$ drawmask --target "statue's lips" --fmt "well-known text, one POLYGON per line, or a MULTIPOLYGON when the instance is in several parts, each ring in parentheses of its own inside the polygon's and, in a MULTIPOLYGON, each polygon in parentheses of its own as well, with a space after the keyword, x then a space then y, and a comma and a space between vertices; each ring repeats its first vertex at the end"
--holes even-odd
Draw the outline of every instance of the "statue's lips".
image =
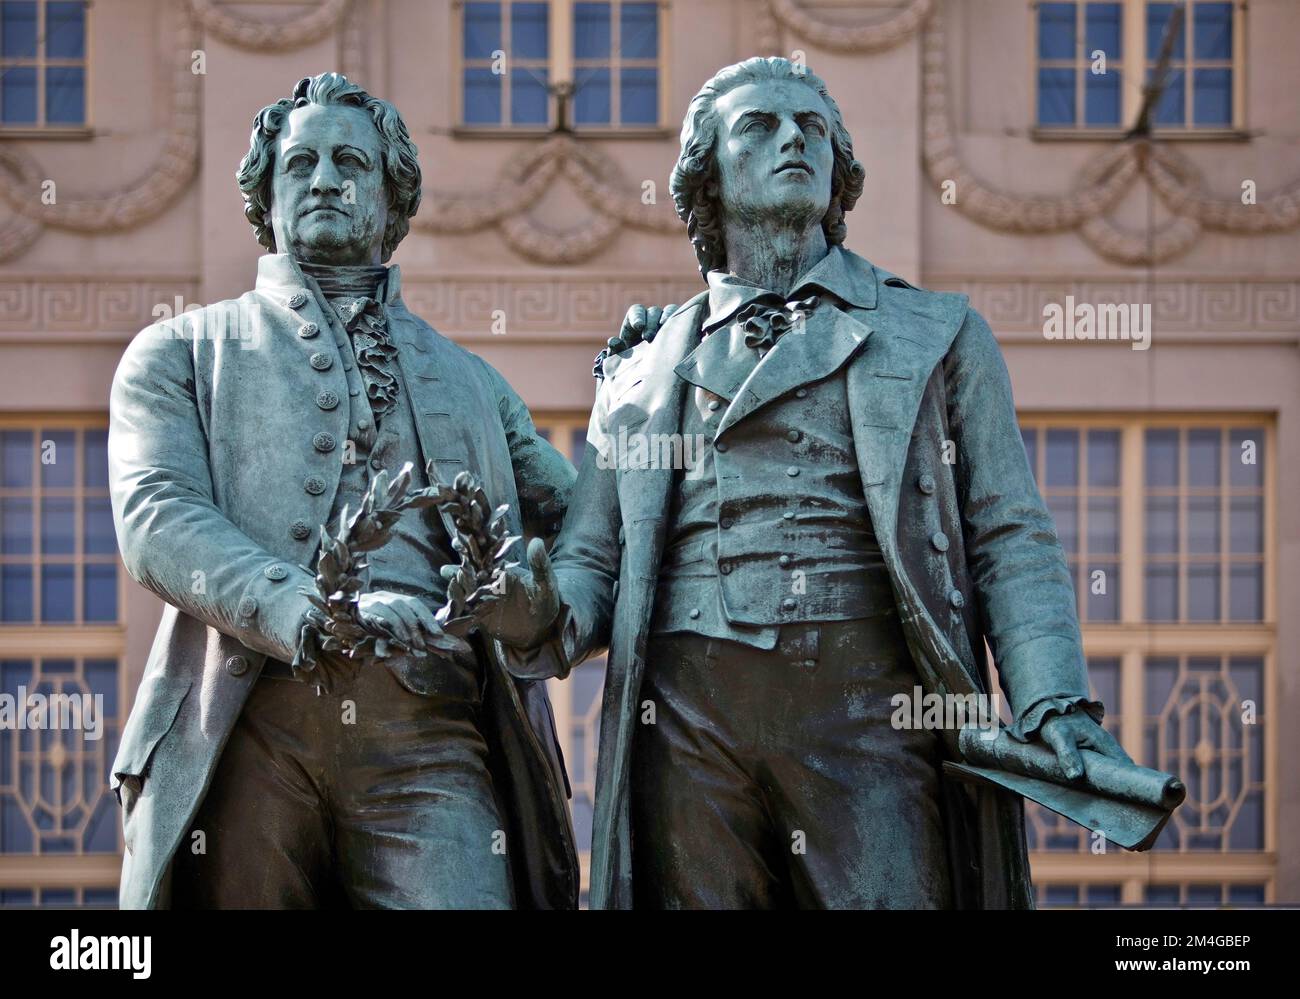
POLYGON ((779 174, 796 170, 806 172, 810 177, 813 173, 813 169, 806 163, 793 161, 782 164, 775 169, 774 173, 779 174))
POLYGON ((347 214, 340 209, 330 206, 319 206, 305 210, 302 214, 304 218, 316 214, 328 212, 343 215, 347 214))

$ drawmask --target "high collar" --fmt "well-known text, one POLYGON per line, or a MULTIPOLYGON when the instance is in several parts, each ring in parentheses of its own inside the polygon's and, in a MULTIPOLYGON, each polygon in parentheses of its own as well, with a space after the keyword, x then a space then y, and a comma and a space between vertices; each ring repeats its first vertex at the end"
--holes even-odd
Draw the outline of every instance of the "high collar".
MULTIPOLYGON (((838 246, 833 246, 822 259, 805 273, 785 300, 795 301, 816 290, 828 293, 853 306, 870 309, 876 307, 877 293, 875 270, 870 263, 838 246)), ((709 290, 709 314, 702 327, 703 331, 711 331, 726 323, 744 306, 761 298, 782 299, 777 293, 751 285, 733 274, 714 270, 707 275, 709 290)))
MULTIPOLYGON (((316 282, 305 275, 294 258, 284 253, 262 255, 259 259, 255 290, 273 298, 288 299, 298 292, 320 292, 316 282)), ((400 271, 398 265, 388 265, 385 286, 384 304, 389 306, 401 303, 400 286, 400 271)))

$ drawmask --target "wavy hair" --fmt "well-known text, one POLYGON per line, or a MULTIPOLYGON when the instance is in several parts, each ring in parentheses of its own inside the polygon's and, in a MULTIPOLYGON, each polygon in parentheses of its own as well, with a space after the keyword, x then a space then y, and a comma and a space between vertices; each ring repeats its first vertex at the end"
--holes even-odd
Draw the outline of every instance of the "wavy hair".
POLYGON ((719 202, 716 142, 721 120, 715 108, 718 98, 744 84, 773 80, 793 79, 812 88, 824 101, 831 115, 830 134, 834 156, 830 205, 821 223, 829 245, 841 245, 846 237, 845 213, 852 209, 864 190, 865 168, 853 155, 851 138, 843 122, 842 115, 823 80, 783 57, 756 57, 721 69, 691 100, 681 133, 681 152, 670 177, 670 189, 677 214, 687 226, 688 235, 695 250, 701 274, 727 267, 719 202))
POLYGON ((415 214, 420 203, 422 178, 417 158, 417 150, 397 109, 390 103, 372 96, 339 73, 325 73, 299 80, 290 96, 263 108, 255 117, 248 152, 241 161, 237 174, 237 182, 245 203, 244 214, 254 228, 257 241, 271 252, 276 252, 276 244, 269 217, 275 142, 292 110, 309 104, 326 105, 336 104, 361 109, 369 115, 382 138, 382 158, 389 204, 393 217, 386 225, 382 248, 382 260, 387 261, 409 230, 409 218, 415 214))

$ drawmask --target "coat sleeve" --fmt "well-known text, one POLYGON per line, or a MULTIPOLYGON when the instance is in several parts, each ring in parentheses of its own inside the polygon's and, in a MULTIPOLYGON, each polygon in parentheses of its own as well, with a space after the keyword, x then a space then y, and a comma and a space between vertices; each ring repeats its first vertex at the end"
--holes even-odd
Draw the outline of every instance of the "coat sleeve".
POLYGON ((569 460, 538 433, 527 406, 502 375, 480 358, 497 399, 502 425, 508 442, 523 528, 528 537, 541 537, 550 543, 558 533, 568 507, 577 474, 569 460))
MULTIPOLYGON (((551 544, 559 532, 569 506, 576 474, 571 462, 538 433, 527 406, 502 375, 480 358, 498 401, 498 408, 509 448, 523 527, 526 535, 540 537, 551 544)), ((523 650, 500 644, 504 664, 512 675, 525 679, 541 679, 568 674, 567 656, 557 633, 535 649, 523 650)))
POLYGON ((601 653, 609 645, 614 609, 614 586, 618 578, 621 556, 619 529, 621 523, 615 466, 605 430, 605 386, 598 389, 588 431, 588 441, 563 526, 550 554, 560 592, 561 608, 545 648, 551 649, 556 670, 541 675, 564 677, 581 662, 601 653))
POLYGON ((136 581, 163 600, 260 653, 286 661, 293 660, 309 603, 298 588, 313 584, 311 574, 259 546, 215 506, 207 437, 198 412, 194 362, 187 340, 170 335, 167 325, 156 325, 139 333, 125 353, 112 382, 108 444, 111 499, 118 542, 126 570, 136 581), (288 577, 271 579, 263 571, 273 564, 283 567, 288 577))
POLYGON ((1100 722, 1103 705, 1089 699, 1089 686, 1068 565, 1052 519, 1033 478, 1020 435, 1007 368, 990 327, 976 311, 970 310, 945 360, 949 429, 957 454, 954 471, 963 526, 966 557, 990 648, 1014 717, 1009 733, 1025 741, 1049 715, 1080 708, 1100 722))

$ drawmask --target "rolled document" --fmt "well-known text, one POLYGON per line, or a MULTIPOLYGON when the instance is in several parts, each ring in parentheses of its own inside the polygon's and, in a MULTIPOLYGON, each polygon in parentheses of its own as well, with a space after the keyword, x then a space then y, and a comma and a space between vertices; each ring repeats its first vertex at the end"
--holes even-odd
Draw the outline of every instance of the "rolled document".
POLYGON ((1186 795, 1186 786, 1175 775, 1120 761, 1088 749, 1079 749, 1085 772, 1082 778, 1072 780, 1067 778, 1054 751, 1043 742, 1021 743, 999 729, 991 739, 992 730, 967 726, 961 731, 959 745, 966 762, 974 766, 1007 771, 1079 789, 1088 790, 1113 799, 1170 810, 1182 803, 1186 795))

